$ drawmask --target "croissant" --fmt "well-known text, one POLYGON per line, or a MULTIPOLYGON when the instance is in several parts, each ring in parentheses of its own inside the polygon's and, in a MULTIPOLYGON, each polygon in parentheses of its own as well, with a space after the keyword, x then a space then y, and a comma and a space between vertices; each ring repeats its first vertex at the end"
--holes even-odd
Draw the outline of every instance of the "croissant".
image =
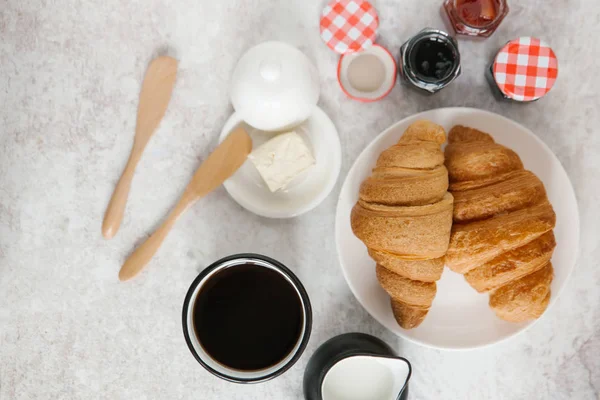
POLYGON ((543 183, 532 172, 525 170, 519 157, 514 151, 496 143, 490 135, 472 128, 456 125, 449 133, 448 145, 445 151, 445 164, 448 170, 450 183, 449 188, 454 197, 453 226, 445 262, 450 269, 464 275, 467 282, 477 291, 490 293, 489 304, 498 317, 513 323, 538 318, 548 305, 553 274, 553 268, 550 262, 556 243, 553 230, 557 220, 554 211, 548 200, 543 183))
POLYGON ((531 171, 521 170, 504 175, 504 180, 491 184, 486 187, 476 188, 469 190, 459 190, 453 189, 454 203, 454 211, 453 218, 456 223, 479 220, 489 218, 495 215, 522 209, 543 201, 546 195, 542 182, 531 171))
POLYGON ((376 275, 381 286, 390 295, 392 311, 399 325, 406 329, 414 328, 424 320, 436 294, 436 281, 440 279, 444 268, 444 259, 448 246, 452 222, 453 198, 447 191, 449 183, 448 175, 440 145, 444 143, 446 135, 442 127, 427 121, 418 121, 409 126, 397 143, 381 153, 371 176, 364 181, 360 187, 359 198, 351 213, 351 225, 354 233, 367 247, 370 255, 376 263, 376 275))
POLYGON ((527 244, 552 229, 555 224, 555 215, 551 205, 546 201, 531 207, 509 213, 497 215, 484 220, 467 223, 455 224, 452 229, 450 245, 446 255, 446 263, 453 271, 464 274, 503 253, 527 244))
POLYGON ((503 253, 482 265, 470 271, 464 275, 468 283, 480 293, 485 292, 492 291, 509 282, 515 280, 532 273, 544 267, 551 259, 556 243, 553 231, 549 231, 528 244, 510 251, 503 253))
POLYGON ((521 322, 539 318, 543 313, 547 307, 551 296, 550 287, 553 277, 553 268, 551 263, 547 263, 543 268, 524 277, 510 282, 491 293, 489 304, 499 317, 510 322, 521 322))

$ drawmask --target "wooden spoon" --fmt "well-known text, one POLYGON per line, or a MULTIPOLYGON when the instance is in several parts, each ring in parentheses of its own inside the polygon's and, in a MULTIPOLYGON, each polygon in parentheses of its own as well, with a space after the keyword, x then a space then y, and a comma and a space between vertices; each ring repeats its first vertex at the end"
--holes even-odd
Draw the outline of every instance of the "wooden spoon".
POLYGON ((215 189, 236 172, 243 164, 252 150, 252 140, 243 128, 237 128, 213 151, 197 170, 178 203, 160 227, 140 246, 136 249, 126 261, 119 272, 119 279, 123 281, 131 279, 142 270, 151 259, 158 249, 177 219, 192 205, 198 200, 215 189))
POLYGON ((107 239, 114 237, 120 227, 132 180, 136 167, 149 140, 163 118, 170 100, 176 77, 178 61, 165 55, 152 60, 147 70, 142 87, 138 109, 136 128, 133 147, 128 161, 120 179, 115 189, 105 214, 102 229, 103 236, 107 239))

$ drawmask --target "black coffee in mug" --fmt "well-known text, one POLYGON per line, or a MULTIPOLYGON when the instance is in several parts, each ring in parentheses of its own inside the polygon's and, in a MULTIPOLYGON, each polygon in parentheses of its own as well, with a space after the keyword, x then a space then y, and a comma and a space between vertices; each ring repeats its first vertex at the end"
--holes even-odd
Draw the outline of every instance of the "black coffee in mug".
POLYGON ((302 304, 296 290, 288 280, 277 271, 254 264, 245 264, 220 271, 207 282, 196 299, 193 312, 194 331, 204 350, 216 361, 230 368, 241 370, 258 370, 270 367, 281 361, 292 351, 300 336, 303 322, 302 304))
POLYGON ((213 374, 232 382, 253 383, 265 381, 283 373, 297 361, 308 343, 312 322, 312 311, 307 293, 298 278, 287 268, 280 263, 267 257, 254 254, 244 254, 224 258, 209 266, 195 279, 187 293, 183 309, 183 328, 188 347, 200 364, 213 374))

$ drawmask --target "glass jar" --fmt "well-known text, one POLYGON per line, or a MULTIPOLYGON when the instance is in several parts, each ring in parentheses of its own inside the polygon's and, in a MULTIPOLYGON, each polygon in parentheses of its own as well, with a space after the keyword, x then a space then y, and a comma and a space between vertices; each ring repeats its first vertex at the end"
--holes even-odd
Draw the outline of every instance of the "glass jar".
POLYGON ((434 94, 448 85, 458 77, 461 72, 460 55, 457 41, 447 33, 436 29, 425 28, 401 46, 398 65, 399 74, 402 82, 425 93, 434 94))
POLYGON ((509 11, 508 5, 506 0, 445 0, 443 6, 451 25, 457 34, 478 37, 489 37, 498 27, 509 11))

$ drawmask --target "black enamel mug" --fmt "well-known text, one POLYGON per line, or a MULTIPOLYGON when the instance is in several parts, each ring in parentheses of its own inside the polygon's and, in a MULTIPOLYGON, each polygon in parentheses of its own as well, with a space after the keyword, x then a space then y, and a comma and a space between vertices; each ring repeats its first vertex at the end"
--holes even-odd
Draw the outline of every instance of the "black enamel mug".
POLYGON ((268 257, 256 254, 240 254, 223 258, 204 269, 192 283, 185 298, 182 315, 183 333, 189 349, 198 362, 207 370, 217 377, 236 383, 258 383, 277 377, 289 369, 301 356, 309 340, 312 324, 312 314, 310 300, 302 284, 292 271, 279 262, 268 257))

